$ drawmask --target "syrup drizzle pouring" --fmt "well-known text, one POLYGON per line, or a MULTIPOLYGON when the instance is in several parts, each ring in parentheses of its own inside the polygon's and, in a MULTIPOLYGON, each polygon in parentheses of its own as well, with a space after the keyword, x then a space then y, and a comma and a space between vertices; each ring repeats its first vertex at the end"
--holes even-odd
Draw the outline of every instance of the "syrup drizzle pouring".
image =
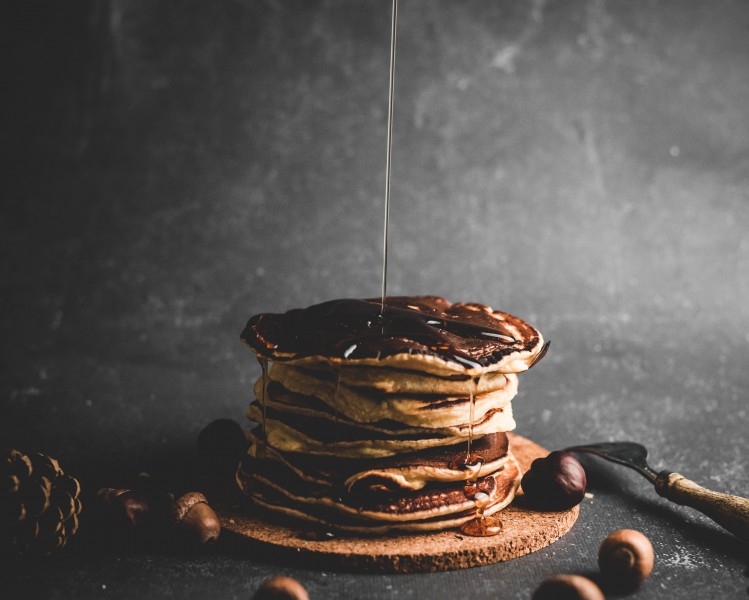
MULTIPOLYGON (((424 334, 433 342, 428 344, 431 349, 450 353, 452 358, 470 368, 482 367, 473 358, 453 346, 447 338, 435 328, 440 328, 447 331, 458 326, 463 332, 496 339, 511 343, 515 342, 514 338, 499 331, 491 331, 484 328, 476 331, 466 324, 433 318, 422 321, 410 314, 418 311, 402 312, 409 309, 389 309, 387 316, 385 307, 387 274, 388 230, 391 189, 392 130, 397 17, 397 0, 393 0, 392 9, 387 130, 386 185, 383 249, 382 291, 379 318, 380 336, 384 337, 389 325, 405 324, 411 335, 417 338, 424 334)), ((488 494, 478 491, 477 480, 482 464, 482 460, 472 460, 473 425, 475 417, 475 397, 477 392, 479 377, 473 377, 471 381, 468 437, 464 468, 469 472, 468 481, 465 490, 466 496, 474 500, 476 507, 476 517, 462 526, 461 530, 468 535, 477 536, 496 535, 501 529, 501 522, 492 517, 485 517, 483 513, 490 500, 488 494)), ((362 340, 372 336, 357 331, 357 334, 343 343, 350 344, 344 351, 344 357, 349 358, 357 349, 362 340)), ((338 381, 336 387, 336 406, 337 408, 338 381)))
MULTIPOLYGON (((386 307, 388 255, 388 230, 391 195, 392 142, 397 18, 397 0, 392 0, 392 8, 386 153, 382 283, 379 307, 372 302, 357 300, 335 300, 304 309, 288 311, 282 324, 270 323, 273 336, 256 335, 263 319, 278 315, 258 315, 249 321, 242 338, 255 349, 262 369, 262 415, 263 447, 267 440, 266 417, 267 357, 277 351, 290 353, 292 358, 321 354, 346 358, 379 357, 402 352, 405 346, 411 354, 413 342, 424 345, 427 351, 457 362, 475 372, 483 367, 480 360, 456 346, 445 332, 471 339, 492 340, 506 347, 515 345, 517 341, 508 331, 441 317, 410 308, 386 307), (277 340, 272 345, 268 339, 277 340)), ((470 409, 466 455, 452 462, 467 471, 465 493, 476 505, 476 517, 460 527, 466 535, 479 536, 497 535, 503 526, 497 518, 483 516, 491 498, 479 489, 478 478, 483 462, 480 456, 471 454, 475 405, 479 377, 471 377, 470 409)), ((339 420, 339 399, 340 371, 336 376, 335 405, 335 423, 339 420)), ((335 534, 314 532, 308 539, 331 539, 335 534)))
POLYGON ((389 85, 388 100, 386 169, 385 176, 385 202, 383 248, 383 261, 382 284, 380 316, 384 316, 387 285, 388 228, 391 192, 392 135, 393 125, 394 86, 395 76, 395 64, 397 21, 397 0, 393 0, 391 16, 391 37, 389 71, 389 85))

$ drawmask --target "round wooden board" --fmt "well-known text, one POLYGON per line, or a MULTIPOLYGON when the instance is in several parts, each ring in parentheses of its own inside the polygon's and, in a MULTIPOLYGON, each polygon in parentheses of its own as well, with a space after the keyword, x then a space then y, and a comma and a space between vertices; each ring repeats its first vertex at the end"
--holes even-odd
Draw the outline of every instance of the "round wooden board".
MULTIPOLYGON (((238 498, 217 502, 217 512, 223 528, 251 541, 264 556, 273 555, 292 560, 299 565, 360 572, 397 573, 431 572, 480 566, 508 560, 533 552, 549 545, 569 531, 579 515, 579 506, 563 512, 540 512, 523 507, 521 491, 514 503, 497 514, 503 523, 502 533, 491 537, 468 537, 457 529, 425 534, 402 534, 377 537, 339 537, 323 541, 312 541, 300 537, 301 527, 289 527, 248 514, 238 498)), ((520 435, 508 434, 513 452, 524 473, 534 459, 547 455, 548 451, 520 435)))

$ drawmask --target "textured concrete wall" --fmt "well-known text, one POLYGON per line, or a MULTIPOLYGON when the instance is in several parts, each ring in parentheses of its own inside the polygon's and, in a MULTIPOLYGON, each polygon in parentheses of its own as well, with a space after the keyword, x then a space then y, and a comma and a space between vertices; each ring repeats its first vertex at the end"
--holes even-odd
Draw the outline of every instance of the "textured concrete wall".
MULTIPOLYGON (((335 297, 379 294, 389 25, 388 2, 133 2, 86 3, 19 23, 14 116, 8 118, 24 153, 12 150, 9 200, 16 206, 3 231, 4 295, 10 306, 2 314, 7 350, 20 366, 12 387, 44 387, 28 361, 30 351, 43 371, 46 355, 64 355, 76 364, 89 360, 115 382, 122 378, 106 369, 180 367, 192 373, 223 371, 222 391, 238 395, 249 357, 236 340, 244 319, 254 312, 285 309, 335 297)), ((432 2, 412 0, 401 4, 396 89, 390 277, 389 289, 396 294, 432 293, 488 303, 533 320, 554 343, 548 361, 581 377, 594 377, 608 359, 634 378, 656 376, 676 357, 718 365, 748 357, 749 255, 747 185, 749 174, 749 79, 746 75, 748 12, 741 2, 432 2), (629 352, 637 364, 644 350, 651 361, 636 368, 615 360, 629 352)), ((562 383, 543 383, 547 394, 562 383)))

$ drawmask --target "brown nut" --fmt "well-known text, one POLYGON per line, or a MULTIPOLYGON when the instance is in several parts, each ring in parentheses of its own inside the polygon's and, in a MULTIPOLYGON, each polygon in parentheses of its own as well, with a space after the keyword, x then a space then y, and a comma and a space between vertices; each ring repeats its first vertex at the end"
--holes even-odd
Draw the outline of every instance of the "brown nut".
POLYGON ((585 471, 581 464, 572 454, 562 451, 554 451, 544 458, 539 458, 533 461, 529 470, 523 477, 521 483, 523 490, 528 502, 539 508, 547 510, 566 510, 581 502, 585 494, 587 482, 585 471))
POLYGON ((247 450, 248 442, 244 432, 241 427, 236 421, 229 419, 218 419, 206 426, 199 434, 197 441, 197 450, 200 463, 206 473, 212 478, 233 477, 242 454, 247 450))
POLYGON ((283 576, 276 576, 265 580, 260 586, 252 598, 255 600, 309 600, 308 594, 305 588, 297 581, 291 578, 283 576))
POLYGON ((654 560, 654 553, 652 545, 646 536, 638 531, 630 529, 622 529, 612 533, 604 540, 599 549, 598 558, 599 568, 607 583, 625 590, 635 589, 652 571, 654 560))
POLYGON ((172 507, 172 516, 176 527, 190 539, 199 544, 209 544, 215 542, 220 534, 220 523, 216 514, 208 504, 204 495, 198 492, 189 492, 176 500, 172 507))
POLYGON ((577 575, 562 574, 550 577, 542 582, 532 595, 532 600, 604 600, 604 595, 598 586, 591 580, 585 577, 577 575))
POLYGON ((109 510, 112 515, 114 520, 124 524, 129 527, 134 528, 140 527, 150 519, 150 504, 148 498, 140 494, 130 490, 125 489, 103 488, 96 492, 101 501, 109 510))

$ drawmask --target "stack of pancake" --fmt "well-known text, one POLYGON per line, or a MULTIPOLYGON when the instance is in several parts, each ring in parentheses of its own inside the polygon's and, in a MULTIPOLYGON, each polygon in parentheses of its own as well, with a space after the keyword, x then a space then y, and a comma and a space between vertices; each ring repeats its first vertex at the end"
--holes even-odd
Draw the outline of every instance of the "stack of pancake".
POLYGON ((439 530, 459 526, 481 515, 489 516, 511 503, 522 476, 504 433, 515 428, 510 402, 517 392, 517 375, 539 360, 547 348, 539 332, 520 319, 479 304, 453 304, 439 297, 390 297, 384 305, 374 300, 337 300, 281 314, 263 314, 252 317, 240 337, 255 353, 264 369, 254 388, 255 397, 247 416, 258 425, 247 433, 251 444, 237 471, 237 483, 252 503, 275 514, 341 532, 374 533, 439 530))

